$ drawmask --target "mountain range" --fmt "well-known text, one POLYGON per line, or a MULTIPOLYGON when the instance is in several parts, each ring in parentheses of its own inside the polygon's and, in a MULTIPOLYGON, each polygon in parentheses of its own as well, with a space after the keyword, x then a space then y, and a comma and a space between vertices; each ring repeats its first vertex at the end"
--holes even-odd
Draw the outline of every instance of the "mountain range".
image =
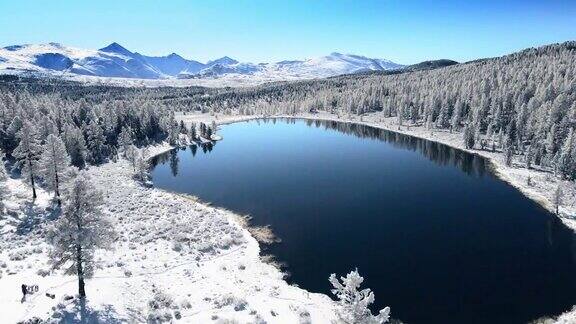
POLYGON ((290 60, 272 63, 260 63, 240 62, 227 56, 204 63, 194 60, 186 59, 175 53, 165 56, 147 56, 127 49, 115 42, 98 50, 74 48, 55 43, 16 45, 0 48, 0 73, 16 73, 20 72, 39 73, 54 75, 65 74, 105 77, 148 79, 159 79, 216 78, 227 75, 265 76, 280 79, 320 78, 338 75, 372 71, 388 71, 402 68, 402 65, 386 60, 348 54, 334 53, 325 56, 303 60, 290 60))

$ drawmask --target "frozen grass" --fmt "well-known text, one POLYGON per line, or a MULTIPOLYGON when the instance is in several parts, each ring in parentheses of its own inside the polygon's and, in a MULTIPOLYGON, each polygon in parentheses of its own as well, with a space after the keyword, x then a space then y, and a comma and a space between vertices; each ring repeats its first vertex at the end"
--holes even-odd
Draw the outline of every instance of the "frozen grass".
MULTIPOLYGON (((99 266, 93 278, 87 281, 87 303, 83 306, 75 299, 65 299, 77 293, 76 277, 63 276, 60 271, 51 271, 47 256, 50 247, 45 243, 44 232, 50 221, 49 194, 40 190, 40 197, 31 207, 27 196, 29 188, 19 180, 10 180, 9 216, 2 218, 2 241, 0 245, 0 301, 3 321, 10 323, 36 318, 43 319, 98 319, 102 321, 147 321, 166 322, 175 321, 199 323, 233 321, 242 322, 275 322, 300 323, 304 313, 315 322, 328 322, 334 319, 333 302, 325 295, 309 293, 286 283, 281 272, 272 265, 262 261, 258 243, 231 212, 207 206, 193 198, 143 186, 132 179, 131 168, 125 160, 90 168, 89 172, 96 184, 104 193, 106 204, 105 211, 110 217, 119 236, 112 251, 99 251, 96 256, 99 266), (23 300, 20 288, 22 283, 39 285, 39 291, 23 300), (19 231, 29 214, 38 219, 26 232, 19 231), (48 297, 45 293, 54 294, 55 298, 48 297)), ((152 156, 171 148, 166 145, 151 148, 152 156)))

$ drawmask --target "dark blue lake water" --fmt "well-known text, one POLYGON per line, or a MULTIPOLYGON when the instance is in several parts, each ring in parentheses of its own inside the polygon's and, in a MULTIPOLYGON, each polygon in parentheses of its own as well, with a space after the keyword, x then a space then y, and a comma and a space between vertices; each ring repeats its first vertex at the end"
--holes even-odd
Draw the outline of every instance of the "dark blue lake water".
POLYGON ((342 275, 357 267, 376 296, 376 309, 389 304, 393 317, 409 323, 524 323, 542 316, 559 314, 576 304, 576 276, 574 234, 555 217, 510 186, 493 176, 484 159, 439 144, 369 127, 342 123, 279 119, 244 122, 223 126, 219 132, 224 139, 211 147, 188 148, 167 153, 157 158, 152 175, 156 187, 191 194, 241 214, 251 214, 255 225, 270 225, 282 242, 264 247, 264 253, 273 254, 278 261, 285 263, 290 276, 287 280, 311 291, 330 294, 329 274, 342 275))

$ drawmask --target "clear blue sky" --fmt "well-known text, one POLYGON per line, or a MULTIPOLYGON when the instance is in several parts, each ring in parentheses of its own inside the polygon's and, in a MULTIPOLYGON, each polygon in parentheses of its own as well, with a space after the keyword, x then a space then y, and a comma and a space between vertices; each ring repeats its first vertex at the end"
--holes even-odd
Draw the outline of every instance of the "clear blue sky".
POLYGON ((100 48, 115 41, 134 51, 150 55, 164 55, 175 52, 185 57, 204 61, 227 55, 243 61, 266 62, 288 59, 299 59, 327 54, 336 51, 390 59, 400 63, 414 63, 428 59, 448 58, 460 61, 505 54, 523 48, 576 39, 576 0, 501 0, 431 1, 389 0, 298 0, 284 1, 228 0, 179 0, 161 1, 133 0, 63 1, 0 0, 0 46, 26 43, 57 42, 75 47, 100 48))

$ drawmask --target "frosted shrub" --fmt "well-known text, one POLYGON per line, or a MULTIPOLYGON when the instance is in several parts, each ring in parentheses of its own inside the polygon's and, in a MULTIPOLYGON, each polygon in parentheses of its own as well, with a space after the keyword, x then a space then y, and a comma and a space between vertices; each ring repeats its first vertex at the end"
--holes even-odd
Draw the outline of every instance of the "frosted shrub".
POLYGON ((170 308, 173 304, 174 303, 172 298, 168 295, 161 291, 156 291, 154 295, 153 299, 149 300, 148 304, 149 308, 153 309, 170 308))
POLYGON ((390 308, 386 307, 380 311, 378 315, 374 316, 369 309, 369 305, 373 303, 375 299, 373 292, 368 288, 359 290, 360 286, 364 280, 359 274, 357 269, 349 273, 346 277, 340 277, 341 282, 337 279, 335 274, 330 275, 329 280, 333 287, 332 292, 338 299, 338 314, 341 320, 346 323, 355 324, 360 323, 365 324, 380 323, 384 323, 389 320, 390 308))

